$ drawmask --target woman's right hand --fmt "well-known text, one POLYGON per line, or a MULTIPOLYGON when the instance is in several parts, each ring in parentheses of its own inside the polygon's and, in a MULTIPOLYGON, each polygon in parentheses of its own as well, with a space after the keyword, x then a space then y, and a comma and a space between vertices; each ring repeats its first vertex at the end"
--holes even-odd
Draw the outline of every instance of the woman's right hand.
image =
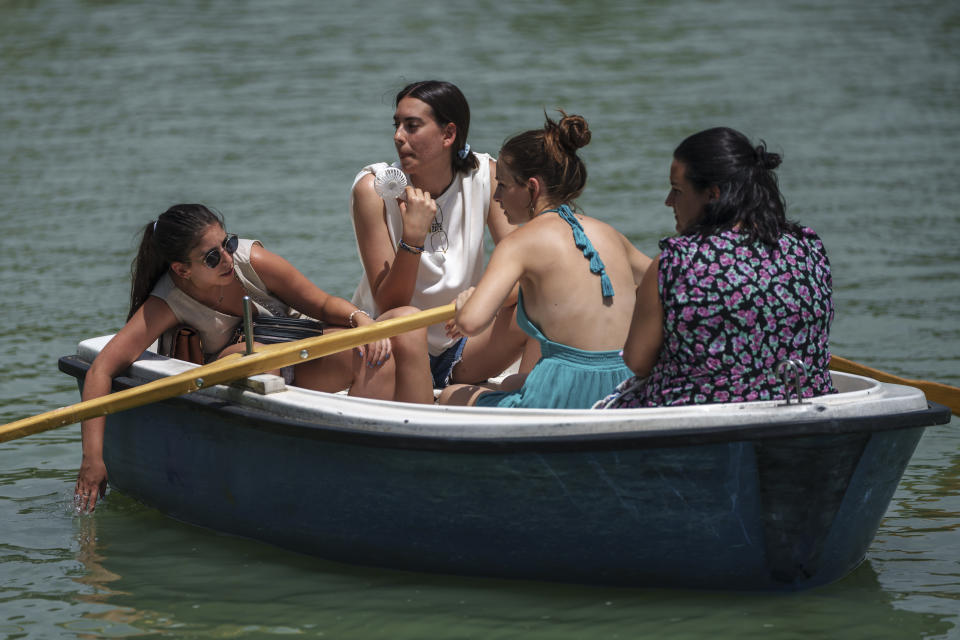
MULTIPOLYGON (((112 379, 126 369, 165 331, 179 324, 177 318, 166 302, 156 296, 149 296, 111 340, 107 343, 94 360, 87 372, 81 398, 86 401, 105 396, 111 392, 112 379)), ((98 500, 106 494, 107 472, 103 457, 103 441, 106 421, 104 417, 95 417, 82 421, 81 426, 82 460, 75 487, 74 502, 77 513, 88 513, 93 511, 98 500)))
POLYGON ((403 241, 416 246, 423 246, 437 212, 437 204, 430 194, 418 188, 407 185, 404 199, 398 199, 399 206, 403 222, 403 241))
POLYGON ((105 495, 107 483, 107 470, 102 457, 97 457, 84 455, 76 482, 74 498, 74 508, 77 513, 89 513, 93 511, 99 498, 105 495))

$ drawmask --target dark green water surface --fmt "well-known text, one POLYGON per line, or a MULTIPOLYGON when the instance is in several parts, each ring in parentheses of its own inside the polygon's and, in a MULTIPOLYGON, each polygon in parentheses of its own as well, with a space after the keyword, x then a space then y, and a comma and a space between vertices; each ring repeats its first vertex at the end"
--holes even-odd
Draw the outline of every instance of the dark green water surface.
MULTIPOLYGON (((840 355, 905 376, 960 385, 960 4, 935 0, 852 2, 830 0, 629 2, 621 0, 411 3, 279 1, 0 0, 0 423, 77 401, 75 382, 57 371, 56 360, 85 338, 115 331, 124 319, 136 229, 175 202, 202 201, 224 212, 230 230, 264 241, 328 291, 349 297, 360 273, 348 213, 348 189, 355 171, 371 161, 392 159, 392 95, 408 81, 432 77, 454 80, 472 103, 471 145, 494 154, 507 135, 541 124, 544 108, 584 114, 595 136, 583 153, 591 174, 581 205, 616 226, 649 254, 675 224, 664 203, 671 150, 685 135, 709 126, 732 125, 785 154, 780 176, 790 215, 820 232, 833 264, 837 312, 831 347, 840 355)), ((862 567, 835 585, 791 595, 617 589, 445 577, 341 566, 180 524, 113 492, 92 517, 74 517, 69 504, 80 453, 77 425, 0 445, 0 638, 275 638, 960 638, 960 435, 955 422, 926 432, 862 567)))

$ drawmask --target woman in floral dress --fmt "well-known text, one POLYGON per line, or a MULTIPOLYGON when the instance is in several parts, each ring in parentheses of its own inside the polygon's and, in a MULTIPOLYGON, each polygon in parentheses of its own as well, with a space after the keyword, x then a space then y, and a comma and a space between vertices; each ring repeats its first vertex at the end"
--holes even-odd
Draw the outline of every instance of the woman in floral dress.
POLYGON ((782 163, 780 155, 768 151, 763 143, 755 147, 742 133, 728 128, 713 128, 690 136, 676 148, 670 170, 670 190, 665 204, 675 212, 677 236, 660 241, 661 252, 639 285, 633 319, 622 357, 634 374, 597 406, 605 408, 647 407, 783 399, 787 393, 776 369, 785 359, 802 361, 800 387, 803 398, 835 392, 828 371, 828 337, 833 315, 831 272, 823 244, 815 232, 788 220, 774 170, 782 163))

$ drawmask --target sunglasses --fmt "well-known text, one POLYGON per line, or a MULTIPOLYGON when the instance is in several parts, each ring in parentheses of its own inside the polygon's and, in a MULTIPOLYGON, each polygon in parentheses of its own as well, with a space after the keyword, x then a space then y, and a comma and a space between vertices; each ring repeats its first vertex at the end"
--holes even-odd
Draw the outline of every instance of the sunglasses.
MULTIPOLYGON (((222 256, 219 248, 214 248, 204 254, 201 260, 203 264, 209 268, 214 269, 220 264, 222 256)), ((234 234, 225 237, 220 247, 228 254, 233 255, 238 247, 238 236, 234 234)))

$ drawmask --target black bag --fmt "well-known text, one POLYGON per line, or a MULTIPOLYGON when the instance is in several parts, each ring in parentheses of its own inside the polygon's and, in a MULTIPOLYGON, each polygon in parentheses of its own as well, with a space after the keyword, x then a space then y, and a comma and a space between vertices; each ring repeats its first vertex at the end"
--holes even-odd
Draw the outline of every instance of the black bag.
POLYGON ((254 341, 263 344, 271 344, 291 341, 323 335, 323 323, 307 318, 296 318, 272 316, 259 316, 253 322, 254 341))

